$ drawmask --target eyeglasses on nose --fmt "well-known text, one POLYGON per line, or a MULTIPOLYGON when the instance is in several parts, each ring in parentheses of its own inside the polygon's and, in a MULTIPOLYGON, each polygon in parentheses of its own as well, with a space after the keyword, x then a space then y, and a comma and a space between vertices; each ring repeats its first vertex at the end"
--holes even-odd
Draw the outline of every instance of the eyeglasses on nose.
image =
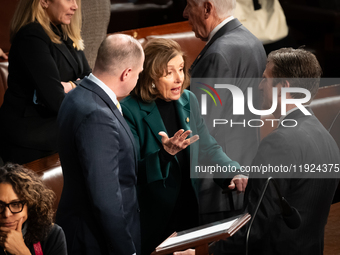
POLYGON ((24 201, 14 201, 16 202, 6 203, 0 202, 0 214, 2 214, 5 210, 7 206, 11 212, 11 213, 16 214, 14 213, 19 213, 23 210, 24 206, 27 203, 24 201))

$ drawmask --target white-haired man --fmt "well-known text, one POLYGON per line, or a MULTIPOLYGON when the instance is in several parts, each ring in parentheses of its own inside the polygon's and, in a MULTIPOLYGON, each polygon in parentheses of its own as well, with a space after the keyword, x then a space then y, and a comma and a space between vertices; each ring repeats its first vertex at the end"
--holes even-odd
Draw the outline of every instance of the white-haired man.
MULTIPOLYGON (((228 83, 238 86, 242 90, 243 94, 247 99, 247 87, 253 87, 254 97, 254 107, 258 109, 260 102, 257 88, 258 84, 250 79, 240 79, 244 78, 260 78, 265 68, 266 62, 266 55, 262 43, 241 24, 237 19, 232 16, 236 5, 236 0, 187 0, 187 5, 182 15, 187 18, 197 38, 208 43, 191 66, 190 73, 192 78, 212 78, 210 86, 216 85, 216 78, 223 78, 221 82, 228 78, 228 83)), ((213 126, 213 119, 226 119, 235 123, 245 123, 249 120, 259 118, 247 110, 244 115, 233 116, 233 103, 232 94, 227 90, 218 89, 218 93, 222 99, 223 105, 215 106, 213 100, 207 100, 207 109, 214 110, 213 114, 209 113, 204 117, 210 131, 227 155, 232 159, 239 162, 241 166, 250 165, 260 143, 259 129, 245 125, 221 125, 213 126)), ((228 196, 221 193, 221 189, 210 179, 202 181, 200 201, 200 219, 203 224, 233 216, 232 207, 228 202, 228 196)), ((200 79, 192 79, 190 88, 200 99, 203 92, 195 87, 195 81, 200 79)))

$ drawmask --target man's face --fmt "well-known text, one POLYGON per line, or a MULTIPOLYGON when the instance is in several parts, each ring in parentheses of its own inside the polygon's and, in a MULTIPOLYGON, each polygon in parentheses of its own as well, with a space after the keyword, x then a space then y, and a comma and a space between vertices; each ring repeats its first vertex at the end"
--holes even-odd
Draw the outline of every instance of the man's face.
POLYGON ((187 4, 183 12, 183 17, 187 19, 189 23, 192 27, 192 31, 194 31, 196 37, 202 40, 203 41, 207 41, 209 36, 210 31, 208 31, 207 25, 204 16, 204 5, 203 3, 200 7, 194 0, 187 0, 187 4))
POLYGON ((271 108, 273 100, 273 79, 272 70, 274 65, 272 62, 268 62, 265 70, 262 77, 263 78, 259 86, 259 89, 262 94, 262 108, 263 110, 267 110, 271 108))

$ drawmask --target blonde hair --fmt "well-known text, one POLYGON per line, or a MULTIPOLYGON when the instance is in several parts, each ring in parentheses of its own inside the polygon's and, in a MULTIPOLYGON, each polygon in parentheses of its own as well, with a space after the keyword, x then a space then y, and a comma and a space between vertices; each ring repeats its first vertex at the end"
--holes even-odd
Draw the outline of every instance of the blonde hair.
MULTIPOLYGON (((16 34, 20 29, 22 27, 32 22, 38 22, 42 27, 53 43, 61 44, 61 38, 52 31, 50 24, 51 22, 46 12, 42 7, 39 0, 20 0, 17 7, 15 12, 11 23, 10 36, 10 40, 12 43, 16 34)), ((81 35, 81 27, 82 23, 81 10, 81 0, 76 0, 78 7, 72 18, 71 23, 67 25, 62 24, 61 26, 64 36, 63 40, 68 36, 74 43, 74 47, 78 50, 84 50, 84 44, 81 35)))

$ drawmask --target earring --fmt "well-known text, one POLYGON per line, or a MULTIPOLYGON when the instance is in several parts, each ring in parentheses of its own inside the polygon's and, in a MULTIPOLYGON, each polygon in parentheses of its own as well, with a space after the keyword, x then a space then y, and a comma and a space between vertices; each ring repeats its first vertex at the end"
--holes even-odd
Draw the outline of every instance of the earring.
POLYGON ((152 88, 154 89, 156 87, 154 83, 152 83, 152 88))

